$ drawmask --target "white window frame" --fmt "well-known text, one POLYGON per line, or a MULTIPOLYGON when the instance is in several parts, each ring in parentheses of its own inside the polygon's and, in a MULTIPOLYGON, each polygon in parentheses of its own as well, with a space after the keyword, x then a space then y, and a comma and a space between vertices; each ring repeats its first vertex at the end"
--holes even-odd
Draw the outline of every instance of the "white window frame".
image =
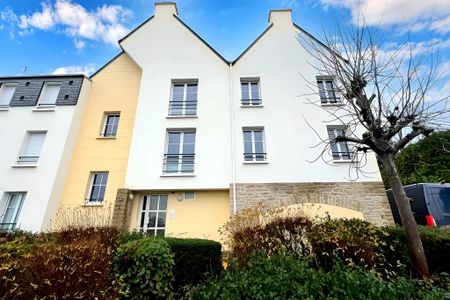
POLYGON ((262 106, 261 86, 260 79, 261 78, 241 78, 240 82, 241 84, 241 106, 245 107, 250 106, 262 106), (252 96, 254 96, 252 92, 251 85, 253 83, 257 83, 258 88, 258 92, 259 98, 255 98, 252 96), (243 85, 246 85, 246 88, 248 92, 249 97, 248 99, 244 99, 243 96, 243 85), (244 100, 248 100, 248 103, 244 103, 244 100))
MULTIPOLYGON (((91 171, 89 177, 89 181, 88 188, 85 199, 85 204, 92 205, 101 205, 105 200, 106 190, 109 177, 109 172, 107 171, 91 171), (94 182, 96 175, 100 175, 98 174, 106 174, 107 178, 104 184, 96 185, 97 186, 104 187, 103 199, 99 201, 93 201, 92 194, 94 187, 94 182)), ((103 180, 100 182, 103 183, 103 180)), ((97 196, 99 196, 98 193, 97 196)))
POLYGON ((115 138, 117 135, 118 130, 120 121, 120 112, 105 112, 104 115, 102 129, 100 136, 104 138, 115 138), (118 117, 117 122, 114 124, 114 121, 113 124, 114 125, 116 125, 116 131, 114 135, 106 135, 107 126, 111 124, 108 124, 108 118, 111 117, 118 117))
POLYGON ((16 228, 18 219, 23 203, 26 196, 26 192, 6 192, 4 196, 4 200, 0 210, 0 230, 13 230, 16 228), (20 196, 20 200, 18 205, 14 208, 13 215, 13 222, 10 222, 5 225, 4 220, 6 213, 7 210, 14 195, 19 196, 20 196))
POLYGON ((164 150, 165 157, 163 165, 163 174, 193 174, 195 170, 195 153, 196 139, 195 141, 196 135, 196 129, 169 129, 166 131, 166 135, 165 152, 164 150), (180 133, 180 140, 178 149, 178 153, 168 153, 169 143, 169 137, 171 133, 180 133), (183 153, 185 133, 194 133, 194 153, 183 153), (167 160, 169 155, 178 155, 178 167, 176 171, 167 171, 167 160), (193 157, 192 162, 193 166, 192 167, 192 171, 187 172, 183 170, 183 155, 192 155, 193 157))
POLYGON ((1 104, 0 102, 0 108, 9 108, 10 104, 10 103, 15 92, 18 86, 18 83, 12 82, 6 82, 2 84, 1 83, 0 90, 0 96, 2 96, 4 92, 4 87, 12 87, 14 88, 12 93, 7 104, 1 104))
POLYGON ((198 81, 193 79, 191 80, 172 80, 170 94, 169 106, 168 115, 170 117, 196 117, 197 115, 198 103, 199 86, 198 81), (173 111, 173 102, 176 100, 173 100, 174 90, 175 85, 183 85, 183 100, 181 100, 181 113, 174 114, 173 111), (187 89, 188 85, 192 85, 195 84, 197 89, 196 98, 195 100, 187 100, 187 89), (196 103, 194 105, 195 109, 195 113, 193 114, 187 114, 188 107, 187 106, 187 101, 191 101, 196 103))
MULTIPOLYGON (((350 148, 348 142, 340 142, 336 143, 333 143, 330 150, 331 150, 331 155, 334 161, 350 161, 352 158, 353 154, 350 150, 350 148), (333 146, 337 147, 337 152, 333 150, 333 146)), ((327 128, 327 133, 328 137, 330 140, 335 139, 338 135, 339 137, 341 132, 344 132, 344 137, 347 133, 347 129, 346 126, 340 125, 328 125, 327 128), (330 131, 334 132, 333 133, 333 137, 330 137, 330 131)))
POLYGON ((153 236, 157 236, 158 230, 163 230, 163 236, 165 236, 167 225, 167 216, 169 200, 169 194, 152 194, 148 195, 143 195, 140 205, 140 216, 139 220, 138 227, 140 231, 150 233, 148 232, 153 232, 153 236), (154 209, 150 209, 150 204, 152 195, 158 197, 158 201, 156 210, 154 209), (156 213, 155 227, 148 227, 150 213, 156 213), (165 213, 165 222, 164 226, 158 226, 159 218, 160 213, 165 213), (166 209, 160 209, 161 197, 166 197, 166 209), (145 203, 145 208, 144 206, 145 203))
POLYGON ((335 85, 335 81, 333 77, 329 76, 317 76, 316 79, 317 86, 320 99, 321 105, 338 105, 342 103, 342 102, 335 85), (332 89, 331 90, 326 88, 326 86, 327 82, 331 82, 332 89), (325 98, 322 97, 322 89, 325 94, 325 98), (329 94, 332 93, 331 97, 329 94))
POLYGON ((56 105, 57 100, 62 84, 62 82, 58 81, 47 81, 49 82, 44 82, 37 104, 37 109, 50 109, 55 107, 56 105), (54 103, 41 103, 43 95, 45 95, 46 90, 47 86, 59 86, 59 88, 58 95, 57 93, 55 100, 54 98, 54 103))
POLYGON ((244 163, 266 163, 267 161, 267 151, 266 144, 265 131, 264 127, 243 127, 242 130, 244 153, 243 157, 244 159, 244 163), (256 151, 255 131, 261 131, 262 135, 262 140, 263 152, 261 153, 256 153, 256 151), (247 153, 245 151, 245 132, 250 130, 251 134, 251 141, 252 151, 251 153, 247 153), (258 154, 262 154, 263 155, 263 159, 261 160, 257 160, 257 156, 258 154), (248 154, 252 155, 252 159, 251 160, 247 160, 246 158, 246 154, 248 155, 248 154))
POLYGON ((18 156, 15 162, 19 165, 37 165, 38 161, 41 156, 42 148, 44 147, 45 141, 47 137, 47 131, 36 131, 32 130, 34 131, 27 131, 24 139, 18 156), (44 134, 44 139, 38 153, 35 153, 38 155, 25 155, 26 150, 27 151, 31 137, 34 134, 44 134))
POLYGON ((185 199, 183 200, 190 201, 194 201, 196 197, 196 193, 193 191, 187 191, 189 192, 184 192, 183 198, 185 199), (191 197, 188 197, 188 195, 191 195, 191 197))

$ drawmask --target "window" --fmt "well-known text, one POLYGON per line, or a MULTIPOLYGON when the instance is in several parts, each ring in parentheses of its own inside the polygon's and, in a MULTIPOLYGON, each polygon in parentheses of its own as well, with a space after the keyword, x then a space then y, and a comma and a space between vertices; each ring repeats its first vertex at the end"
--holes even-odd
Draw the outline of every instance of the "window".
POLYGON ((29 131, 26 136, 22 148, 21 153, 18 158, 17 162, 20 164, 34 164, 38 161, 40 154, 41 149, 45 140, 46 132, 39 132, 29 131))
POLYGON ((191 82, 173 82, 172 85, 171 98, 169 104, 169 116, 197 116, 197 93, 198 83, 190 81, 191 82))
MULTIPOLYGON (((332 142, 331 145, 332 155, 334 160, 349 160, 351 157, 347 142, 332 142)), ((334 141, 336 137, 341 136, 345 136, 346 127, 342 126, 327 126, 329 140, 334 141)))
POLYGON ((241 79, 241 97, 242 95, 241 104, 244 105, 257 106, 262 105, 262 102, 260 94, 260 88, 259 79, 241 79))
POLYGON ((106 113, 105 116, 103 129, 101 135, 101 136, 106 137, 115 137, 117 133, 118 126, 120 118, 120 114, 118 113, 106 113))
POLYGON ((57 97, 59 93, 61 85, 61 83, 59 82, 46 82, 43 87, 38 101, 38 108, 42 108, 55 106, 56 104, 57 97))
POLYGON ((336 92, 333 81, 331 77, 327 78, 318 77, 317 79, 317 83, 319 91, 320 98, 322 104, 335 104, 340 102, 340 98, 336 96, 336 92))
POLYGON ((0 230, 14 230, 16 227, 17 221, 23 201, 25 197, 25 193, 6 193, 6 200, 0 211, 0 230))
POLYGON ((165 155, 163 166, 163 173, 194 173, 195 149, 195 131, 191 130, 173 131, 171 130, 167 132, 165 155))
POLYGON ((103 202, 104 198, 105 192, 108 176, 108 172, 93 172, 95 173, 91 173, 90 184, 89 195, 87 199, 86 198, 86 203, 90 204, 99 203, 103 202))
POLYGON ((140 222, 140 230, 151 234, 155 236, 164 236, 165 232, 168 197, 168 195, 151 195, 143 197, 142 206, 140 222))
POLYGON ((184 200, 190 201, 195 200, 195 192, 185 192, 184 195, 184 200))
POLYGON ((243 128, 244 148, 244 161, 266 161, 267 155, 266 157, 264 138, 264 128, 243 128))
POLYGON ((5 83, 1 85, 0 90, 0 107, 8 107, 14 93, 17 87, 17 84, 15 83, 5 83))

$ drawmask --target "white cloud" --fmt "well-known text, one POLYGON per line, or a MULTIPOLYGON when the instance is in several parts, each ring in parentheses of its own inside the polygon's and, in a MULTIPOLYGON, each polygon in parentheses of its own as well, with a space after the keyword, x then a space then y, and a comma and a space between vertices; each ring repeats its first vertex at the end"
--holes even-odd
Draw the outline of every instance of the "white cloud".
POLYGON ((333 6, 346 8, 351 11, 353 24, 358 24, 361 14, 364 16, 365 22, 369 25, 376 25, 385 26, 405 24, 413 31, 428 28, 435 30, 441 33, 445 33, 450 31, 450 0, 358 0, 320 0, 326 7, 333 6))
POLYGON ((89 65, 79 66, 66 66, 57 68, 51 73, 55 75, 74 74, 84 74, 88 76, 93 73, 95 69, 93 64, 87 64, 89 65))
POLYGON ((77 50, 80 51, 85 47, 86 43, 84 41, 75 39, 74 41, 74 45, 77 50))
POLYGON ((31 16, 22 15, 19 17, 20 21, 19 26, 20 28, 25 29, 32 27, 35 27, 44 30, 50 29, 55 26, 55 21, 52 9, 48 4, 42 3, 42 11, 33 13, 31 16))
POLYGON ((133 16, 131 11, 119 5, 104 5, 95 9, 90 11, 83 6, 71 0, 56 0, 52 2, 41 3, 41 10, 28 15, 17 15, 9 6, 0 12, 0 20, 15 23, 22 30, 22 35, 31 33, 33 29, 48 30, 53 30, 56 32, 63 32, 67 35, 79 39, 74 45, 79 50, 85 46, 85 42, 80 40, 80 38, 103 42, 117 46, 117 41, 125 35, 129 30, 124 24, 127 18, 133 16))

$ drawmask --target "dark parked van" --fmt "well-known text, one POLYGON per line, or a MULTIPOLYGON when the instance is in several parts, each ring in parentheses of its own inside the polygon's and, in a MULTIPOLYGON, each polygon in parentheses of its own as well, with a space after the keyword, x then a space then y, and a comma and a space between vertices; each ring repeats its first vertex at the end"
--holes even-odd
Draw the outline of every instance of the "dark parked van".
MULTIPOLYGON (((450 225, 450 184, 426 183, 421 183, 404 186, 407 197, 414 199, 411 205, 417 224, 426 225, 426 216, 431 215, 435 218, 436 224, 441 226, 446 225, 450 225)), ((395 222, 400 225, 401 222, 397 206, 394 199, 391 189, 387 190, 387 194, 395 222)))

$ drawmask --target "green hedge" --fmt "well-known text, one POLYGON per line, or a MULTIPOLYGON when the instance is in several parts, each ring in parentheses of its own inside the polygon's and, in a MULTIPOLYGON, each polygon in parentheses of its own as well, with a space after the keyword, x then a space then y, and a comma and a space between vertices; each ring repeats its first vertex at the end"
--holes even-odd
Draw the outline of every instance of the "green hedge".
POLYGON ((117 253, 113 261, 113 272, 122 277, 128 292, 127 297, 134 299, 168 299, 173 298, 172 287, 173 278, 172 269, 174 262, 173 257, 167 243, 161 239, 146 238, 141 240, 132 241, 122 245, 117 249, 117 253))
POLYGON ((450 293, 444 289, 425 284, 420 281, 399 277, 391 281, 384 281, 373 272, 358 268, 349 268, 340 263, 335 264, 328 273, 305 261, 292 256, 283 255, 269 258, 265 257, 253 257, 245 265, 233 266, 219 277, 211 279, 204 285, 196 287, 186 297, 193 300, 202 299, 228 300, 238 299, 366 299, 449 299, 450 293))
MULTIPOLYGON (((175 291, 179 291, 182 287, 194 285, 202 281, 208 277, 218 273, 222 270, 221 244, 215 241, 203 239, 179 238, 173 238, 169 237, 161 238, 154 239, 161 239, 167 242, 171 252, 174 256, 175 265, 173 267, 173 273, 175 280, 173 284, 175 291)), ((150 237, 147 234, 138 232, 122 232, 119 237, 119 243, 125 243, 150 237)))
POLYGON ((175 265, 173 269, 175 280, 174 288, 177 290, 182 287, 188 285, 194 285, 202 281, 209 276, 219 273, 222 269, 221 250, 221 244, 215 241, 200 239, 165 238, 165 239, 174 255, 175 265))
MULTIPOLYGON (((431 273, 439 273, 444 272, 450 275, 450 231, 437 228, 430 228, 419 226, 419 231, 431 273)), ((388 232, 389 235, 385 237, 386 244, 391 246, 396 245, 390 251, 386 250, 387 258, 391 261, 399 261, 406 265, 409 270, 414 271, 410 261, 409 251, 406 242, 406 237, 402 228, 400 227, 387 227, 383 229, 388 232)))

